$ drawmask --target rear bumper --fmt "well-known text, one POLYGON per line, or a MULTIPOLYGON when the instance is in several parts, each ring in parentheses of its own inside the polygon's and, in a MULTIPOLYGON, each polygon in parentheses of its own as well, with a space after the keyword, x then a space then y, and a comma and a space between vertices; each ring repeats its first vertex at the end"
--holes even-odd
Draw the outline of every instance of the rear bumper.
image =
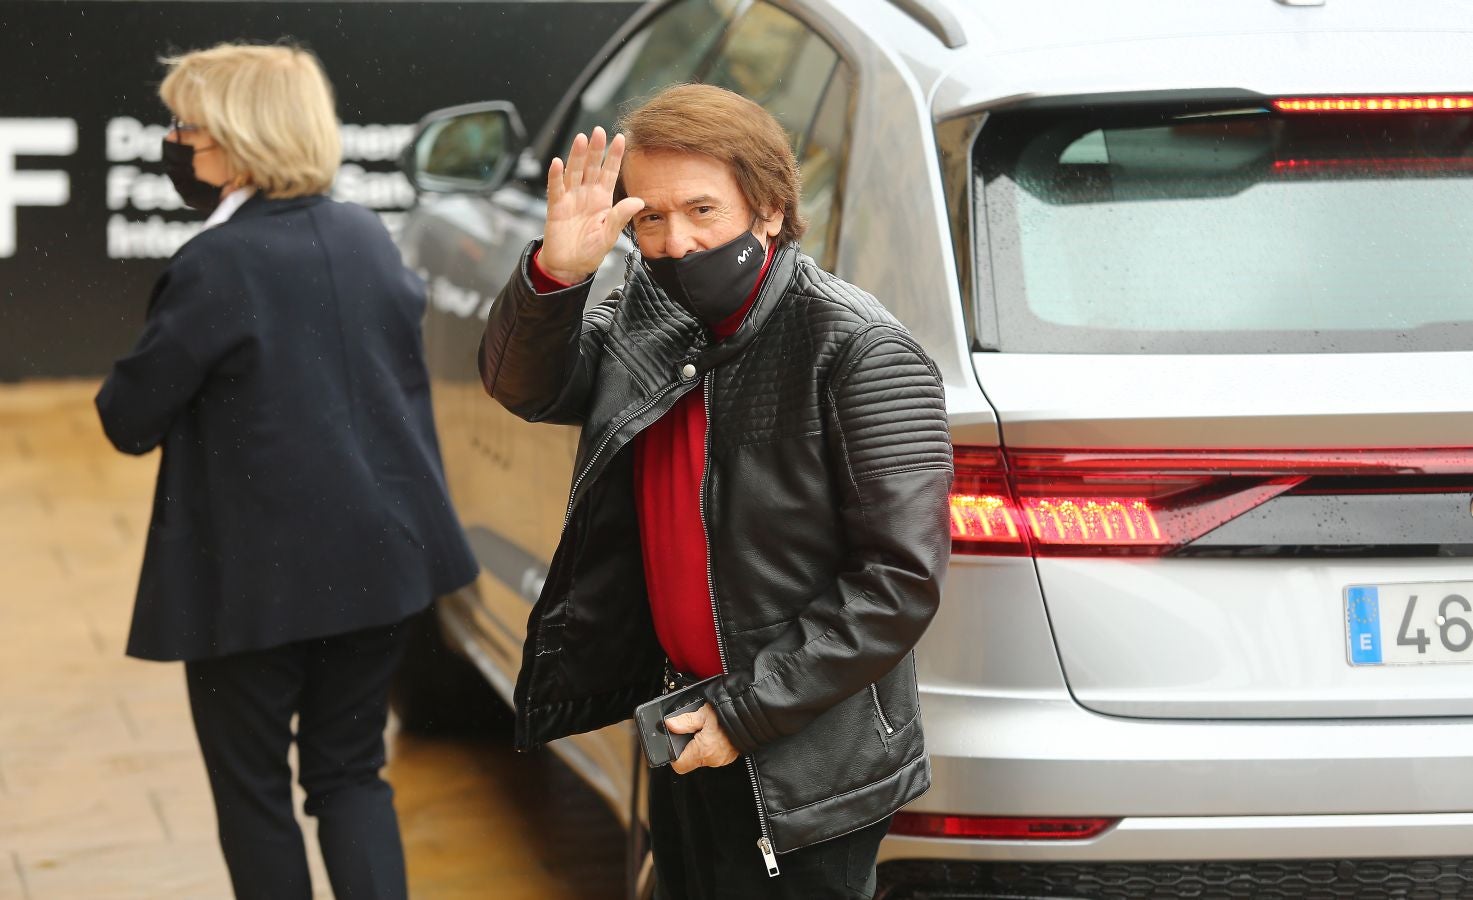
POLYGON ((1072 900, 1126 900, 1187 897, 1256 900, 1366 900, 1399 897, 1458 900, 1473 895, 1473 859, 1424 857, 1413 859, 1342 859, 1191 863, 1061 863, 1045 865, 1024 863, 978 863, 911 860, 881 864, 879 900, 960 900, 964 898, 1065 898, 1072 900))
POLYGON ((1282 722, 1149 721, 1107 717, 1085 710, 1066 696, 982 697, 922 690, 922 701, 933 764, 933 789, 908 808, 917 811, 1026 816, 1106 816, 1120 818, 1118 825, 1086 841, 992 841, 889 836, 881 847, 879 875, 883 900, 961 900, 965 898, 1062 898, 1098 900, 1199 897, 1281 900, 1406 897, 1473 898, 1473 722, 1463 719, 1282 722))
POLYGON ((933 770, 933 789, 909 807, 913 811, 1009 816, 1120 817, 1120 825, 1090 841, 1007 842, 890 837, 882 848, 881 859, 915 858, 981 860, 1196 860, 1454 856, 1473 853, 1473 721, 1466 719, 1258 722, 1132 720, 1088 712, 1066 696, 984 697, 923 690, 922 709, 933 770))
POLYGON ((1233 860, 1273 860, 1456 857, 1473 854, 1473 813, 1393 814, 1339 816, 1131 817, 1094 840, 1071 842, 986 841, 889 836, 883 844, 880 861, 903 860, 1047 863, 1062 862, 1139 862, 1233 860))

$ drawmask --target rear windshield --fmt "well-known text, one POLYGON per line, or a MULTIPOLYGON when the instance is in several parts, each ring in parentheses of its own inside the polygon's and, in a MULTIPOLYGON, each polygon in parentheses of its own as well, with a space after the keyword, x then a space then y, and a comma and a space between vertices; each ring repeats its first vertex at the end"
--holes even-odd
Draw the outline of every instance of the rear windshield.
POLYGON ((1335 352, 1473 349, 1473 117, 1466 113, 1277 113, 1264 100, 1232 103, 993 113, 983 128, 973 157, 986 227, 977 229, 980 276, 991 280, 1000 349, 1027 352, 1335 352))

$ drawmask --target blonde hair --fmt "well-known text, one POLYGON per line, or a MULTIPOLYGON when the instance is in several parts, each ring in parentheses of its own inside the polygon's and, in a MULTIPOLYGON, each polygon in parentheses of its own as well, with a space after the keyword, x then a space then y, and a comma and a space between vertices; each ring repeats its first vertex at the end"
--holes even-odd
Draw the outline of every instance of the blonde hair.
POLYGON ((280 45, 219 44, 215 47, 159 60, 170 69, 159 89, 160 98, 177 118, 202 129, 219 144, 238 184, 251 184, 271 197, 286 198, 327 192, 335 178, 341 157, 341 141, 332 88, 317 58, 305 49, 280 45))

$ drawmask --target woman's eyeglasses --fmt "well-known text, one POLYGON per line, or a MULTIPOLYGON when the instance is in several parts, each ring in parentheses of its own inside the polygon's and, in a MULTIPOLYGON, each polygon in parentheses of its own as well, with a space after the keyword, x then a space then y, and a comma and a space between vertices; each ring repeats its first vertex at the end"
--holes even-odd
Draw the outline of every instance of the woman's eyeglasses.
POLYGON ((171 118, 170 123, 170 131, 177 134, 194 133, 200 131, 200 126, 182 121, 176 118, 171 118))

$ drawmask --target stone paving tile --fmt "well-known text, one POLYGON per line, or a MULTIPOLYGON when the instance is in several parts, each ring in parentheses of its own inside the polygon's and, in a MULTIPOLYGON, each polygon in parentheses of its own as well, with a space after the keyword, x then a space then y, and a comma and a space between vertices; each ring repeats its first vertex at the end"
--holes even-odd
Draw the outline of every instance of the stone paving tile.
POLYGON ((122 673, 114 678, 111 695, 132 738, 131 747, 152 749, 179 748, 197 752, 190 713, 180 668, 175 665, 172 678, 152 681, 131 680, 122 673))
POLYGON ((0 900, 29 900, 27 890, 21 878, 21 865, 18 853, 12 853, 0 854, 0 900))
POLYGON ((0 571, 4 571, 5 585, 4 592, 5 606, 22 603, 55 586, 67 576, 60 558, 45 547, 22 549, 14 542, 0 543, 0 571))
POLYGON ((230 896, 227 873, 212 834, 203 834, 191 840, 139 846, 108 846, 21 855, 30 897, 34 900, 62 900, 67 897, 90 900, 158 900, 164 898, 183 900, 223 900, 230 896))
MULTIPOLYGON (((61 602, 92 617, 116 646, 116 653, 109 648, 102 655, 113 657, 121 653, 131 615, 136 588, 136 568, 132 577, 125 578, 109 573, 74 574, 59 584, 42 586, 35 592, 38 602, 49 603, 61 602)), ((146 664, 135 661, 139 666, 146 664)))
POLYGON ((4 716, 0 718, 0 746, 13 747, 25 746, 47 750, 63 749, 80 741, 103 743, 122 743, 132 739, 126 722, 112 697, 86 688, 67 689, 65 685, 80 683, 76 681, 63 681, 33 695, 3 701, 4 716))
POLYGON ((194 839, 214 839, 216 824, 213 802, 210 796, 206 776, 201 763, 196 758, 193 762, 194 772, 182 773, 176 783, 153 788, 150 794, 169 840, 176 842, 194 839))
POLYGON ((186 784, 192 789, 207 790, 204 769, 197 750, 191 746, 181 746, 178 740, 163 741, 156 737, 143 741, 130 741, 123 744, 80 744, 60 750, 50 750, 33 747, 0 750, 0 767, 7 792, 18 794, 43 790, 49 785, 65 782, 95 790, 105 790, 126 785, 131 789, 175 792, 186 784))
POLYGON ((115 790, 98 791, 94 785, 69 781, 26 792, 7 792, 0 800, 0 847, 26 855, 51 852, 59 849, 155 844, 166 840, 162 823, 145 791, 115 790))
POLYGON ((7 648, 16 648, 16 652, 40 652, 34 648, 46 647, 49 653, 82 656, 89 652, 100 652, 99 638, 85 616, 80 614, 58 616, 54 608, 41 602, 27 602, 23 599, 7 598, 3 601, 4 611, 0 615, 0 633, 4 634, 7 648))

